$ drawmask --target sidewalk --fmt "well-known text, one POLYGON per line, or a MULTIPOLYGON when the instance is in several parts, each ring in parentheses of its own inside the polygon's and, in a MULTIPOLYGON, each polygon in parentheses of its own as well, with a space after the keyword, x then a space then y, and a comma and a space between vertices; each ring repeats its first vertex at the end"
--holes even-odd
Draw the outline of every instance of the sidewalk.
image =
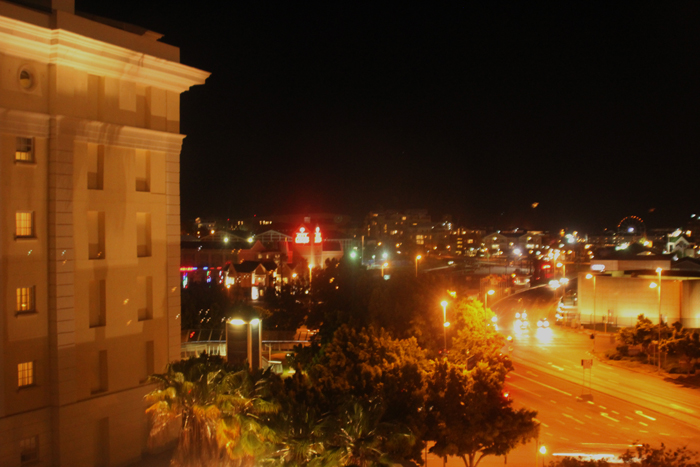
MULTIPOLYGON (((660 373, 656 366, 632 360, 613 360, 605 357, 605 351, 617 348, 615 340, 616 333, 610 333, 596 332, 596 346, 592 354, 597 360, 611 366, 654 377, 691 389, 700 389, 700 374, 691 375, 679 374, 672 374, 662 370, 660 373)), ((567 328, 562 326, 561 329, 566 332, 589 335, 594 331, 582 328, 577 329, 567 328)))

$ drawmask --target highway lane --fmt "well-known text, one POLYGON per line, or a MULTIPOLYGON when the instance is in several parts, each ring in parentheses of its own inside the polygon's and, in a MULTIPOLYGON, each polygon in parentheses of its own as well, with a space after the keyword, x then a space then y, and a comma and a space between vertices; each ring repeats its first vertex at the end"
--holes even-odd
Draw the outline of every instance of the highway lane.
POLYGON ((685 445, 697 447, 697 442, 700 438, 700 428, 691 426, 669 415, 651 410, 627 400, 585 388, 581 382, 575 383, 532 369, 524 364, 520 364, 508 376, 506 387, 516 407, 522 406, 538 411, 537 419, 541 422, 540 442, 547 446, 549 452, 559 454, 570 453, 619 455, 636 442, 664 443, 670 446, 679 447, 685 445))
MULTIPOLYGON (((510 374, 507 384, 516 403, 539 411, 542 424, 542 441, 548 443, 558 452, 592 452, 605 451, 615 455, 623 452, 630 443, 639 440, 657 445, 661 442, 674 446, 686 445, 700 450, 700 393, 697 389, 680 387, 657 375, 640 373, 606 364, 595 359, 592 353, 594 342, 585 334, 551 325, 549 330, 538 330, 535 324, 529 331, 515 334, 512 328, 516 313, 527 312, 531 324, 546 317, 552 318, 556 299, 554 290, 544 287, 530 290, 507 298, 493 305, 502 331, 515 337, 510 354, 516 369, 510 374), (583 374, 581 359, 593 359, 593 369, 586 372, 586 383, 590 382, 590 388, 584 391, 582 386, 583 374), (590 393, 591 400, 580 397, 590 393)), ((602 340, 599 333, 595 347, 597 353, 614 346, 609 337, 602 340)))

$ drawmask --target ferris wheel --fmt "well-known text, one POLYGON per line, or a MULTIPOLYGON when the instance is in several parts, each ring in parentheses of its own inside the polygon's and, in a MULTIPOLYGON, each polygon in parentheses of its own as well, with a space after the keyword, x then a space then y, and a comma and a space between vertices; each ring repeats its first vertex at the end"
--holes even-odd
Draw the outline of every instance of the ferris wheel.
POLYGON ((636 216, 627 216, 620 221, 617 227, 617 231, 619 235, 646 236, 646 228, 643 220, 636 216))

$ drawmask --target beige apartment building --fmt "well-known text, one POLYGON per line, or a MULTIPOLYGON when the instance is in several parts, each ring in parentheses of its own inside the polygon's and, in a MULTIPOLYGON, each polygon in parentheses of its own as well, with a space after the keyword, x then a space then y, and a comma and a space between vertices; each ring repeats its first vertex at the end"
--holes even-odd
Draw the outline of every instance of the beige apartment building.
POLYGON ((33 0, 30 6, 0 0, 0 302, 3 310, 0 325, 0 466, 119 466, 139 459, 146 448, 147 423, 142 396, 153 387, 144 384, 148 375, 180 357, 180 229, 179 157, 183 136, 179 134, 179 97, 193 85, 203 84, 209 74, 179 63, 179 49, 159 42, 160 34, 132 27, 118 28, 75 13, 73 0, 33 0))

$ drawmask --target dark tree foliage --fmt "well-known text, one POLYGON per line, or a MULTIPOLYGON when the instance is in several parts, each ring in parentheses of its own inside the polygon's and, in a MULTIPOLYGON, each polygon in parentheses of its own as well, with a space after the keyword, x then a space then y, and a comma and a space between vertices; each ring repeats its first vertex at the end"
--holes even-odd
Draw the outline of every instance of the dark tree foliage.
MULTIPOLYGON (((655 448, 648 444, 637 445, 634 449, 630 449, 620 456, 618 460, 626 465, 640 467, 700 467, 700 461, 697 452, 689 450, 685 447, 674 449, 669 449, 662 443, 659 448, 655 448)), ((595 461, 578 458, 567 457, 549 463, 547 467, 606 467, 620 464, 620 462, 610 463, 603 460, 595 461)))
POLYGON ((225 320, 227 318, 226 313, 234 304, 227 293, 227 289, 223 285, 216 283, 194 282, 189 285, 186 289, 181 289, 181 329, 198 329, 203 328, 208 329, 222 327, 225 320))
POLYGON ((340 262, 333 260, 324 269, 314 268, 310 294, 312 298, 306 325, 311 329, 319 329, 318 338, 322 342, 327 342, 331 340, 336 329, 345 323, 358 328, 364 326, 369 322, 368 309, 368 303, 372 288, 372 278, 366 269, 348 261, 342 260, 340 262))
POLYGON ((259 304, 262 308, 266 310, 266 314, 264 326, 266 330, 296 331, 304 322, 309 309, 309 301, 306 292, 309 289, 299 281, 289 284, 284 284, 277 290, 273 288, 267 289, 259 304))
POLYGON ((535 420, 536 412, 525 409, 513 410, 511 400, 503 396, 503 386, 500 376, 495 372, 491 371, 486 363, 482 362, 468 372, 465 366, 453 364, 444 359, 434 363, 434 367, 428 377, 426 403, 428 432, 425 438, 436 442, 430 451, 440 456, 456 456, 462 459, 466 467, 476 467, 483 457, 490 455, 500 456, 508 453, 518 445, 526 443, 538 435, 539 425, 535 420))
MULTIPOLYGON (((309 370, 309 375, 312 382, 324 395, 332 408, 340 406, 351 397, 363 403, 371 401, 382 401, 384 405, 382 422, 391 423, 408 427, 414 435, 420 438, 424 430, 423 411, 424 385, 424 376, 428 363, 425 357, 425 352, 420 349, 414 339, 394 339, 385 331, 372 328, 354 329, 345 324, 337 330, 332 341, 324 347, 309 370)), ((392 454, 405 457, 420 457, 420 445, 414 445, 409 452, 392 454)))

